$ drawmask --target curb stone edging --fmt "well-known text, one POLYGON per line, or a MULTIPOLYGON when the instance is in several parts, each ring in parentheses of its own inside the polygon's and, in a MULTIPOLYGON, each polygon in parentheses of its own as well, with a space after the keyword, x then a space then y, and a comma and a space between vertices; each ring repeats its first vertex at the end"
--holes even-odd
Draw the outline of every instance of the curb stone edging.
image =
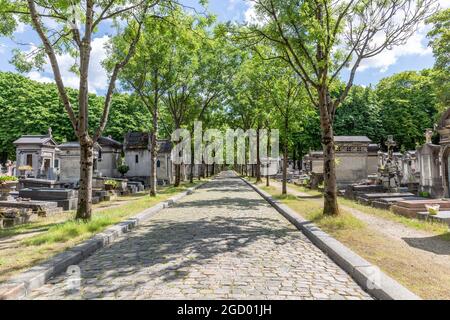
POLYGON ((25 298, 31 291, 40 287, 46 283, 49 279, 59 274, 71 266, 79 263, 91 255, 96 251, 107 246, 122 235, 129 232, 133 229, 151 218, 162 210, 171 206, 183 198, 194 193, 196 189, 204 185, 209 182, 204 182, 182 192, 143 211, 134 216, 129 218, 109 227, 102 232, 79 244, 58 254, 47 260, 13 277, 0 285, 0 300, 16 300, 25 298))
POLYGON ((287 206, 281 203, 270 195, 245 179, 240 177, 243 181, 253 189, 290 222, 307 236, 309 240, 331 258, 334 262, 351 276, 355 281, 359 285, 367 292, 377 299, 382 300, 421 300, 421 298, 384 273, 380 269, 352 251, 340 242, 323 231, 311 222, 303 218, 298 214, 287 206), (374 285, 375 280, 380 285, 374 285))

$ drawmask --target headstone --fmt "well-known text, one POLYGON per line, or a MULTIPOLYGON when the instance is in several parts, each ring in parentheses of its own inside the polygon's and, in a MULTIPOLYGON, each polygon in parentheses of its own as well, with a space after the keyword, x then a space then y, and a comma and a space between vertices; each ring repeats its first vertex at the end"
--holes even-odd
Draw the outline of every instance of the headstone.
POLYGON ((29 188, 25 189, 21 189, 19 192, 19 197, 29 199, 43 201, 52 201, 57 202, 59 208, 60 206, 64 210, 76 210, 78 203, 78 191, 71 189, 62 189, 40 188, 29 188))
POLYGON ((450 201, 444 200, 438 200, 429 199, 425 200, 410 200, 400 201, 391 207, 392 211, 397 214, 403 215, 408 217, 417 218, 417 213, 420 212, 426 211, 426 205, 439 205, 441 209, 445 209, 450 210, 450 201))

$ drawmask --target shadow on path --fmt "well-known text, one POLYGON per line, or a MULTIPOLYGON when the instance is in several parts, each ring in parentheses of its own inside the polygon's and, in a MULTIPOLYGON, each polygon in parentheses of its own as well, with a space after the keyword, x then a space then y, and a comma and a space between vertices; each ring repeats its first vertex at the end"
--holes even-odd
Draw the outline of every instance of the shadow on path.
POLYGON ((450 256, 450 242, 442 239, 442 236, 436 236, 421 238, 402 238, 407 244, 415 248, 420 249, 426 251, 432 252, 439 255, 445 255, 450 256))
MULTIPOLYGON (((215 256, 231 252, 235 253, 237 257, 248 255, 245 251, 246 247, 261 239, 268 239, 282 250, 282 246, 298 238, 299 234, 295 229, 282 227, 279 220, 253 217, 237 218, 214 217, 185 221, 157 220, 146 226, 145 232, 131 233, 124 239, 99 252, 82 267, 82 273, 87 279, 100 278, 104 275, 111 278, 124 276, 132 280, 134 275, 141 274, 141 270, 145 270, 148 279, 134 282, 134 285, 144 284, 150 279, 156 278, 164 282, 170 282, 187 277, 194 267, 206 264, 215 256)), ((119 291, 130 286, 130 283, 120 283, 110 288, 110 284, 97 280, 94 287, 109 290, 119 291)), ((89 292, 89 287, 85 287, 85 294, 89 292)))

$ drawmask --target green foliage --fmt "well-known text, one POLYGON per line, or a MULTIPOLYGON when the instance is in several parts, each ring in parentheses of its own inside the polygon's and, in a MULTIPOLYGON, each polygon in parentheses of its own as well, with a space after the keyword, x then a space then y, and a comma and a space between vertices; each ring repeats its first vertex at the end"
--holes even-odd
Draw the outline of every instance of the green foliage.
MULTIPOLYGON (((21 136, 27 134, 43 134, 47 132, 48 128, 52 126, 54 138, 57 142, 71 141, 76 140, 72 126, 60 101, 55 85, 36 82, 18 74, 9 72, 0 72, 0 108, 2 115, 2 120, 0 124, 0 152, 5 152, 11 160, 15 158, 15 149, 12 143, 21 136)), ((148 130, 149 122, 145 120, 144 113, 138 101, 127 95, 116 95, 113 99, 109 122, 105 131, 105 135, 111 135, 120 142, 126 132, 132 130, 148 130)), ((90 125, 92 130, 98 126, 104 98, 90 94, 89 100, 92 112, 90 119, 90 125)), ((75 105, 77 100, 77 90, 68 89, 69 94, 75 105)))
POLYGON ((431 196, 429 192, 419 192, 419 196, 422 197, 426 198, 430 198, 431 196))
POLYGON ((128 166, 125 164, 121 164, 117 169, 120 174, 124 175, 130 170, 129 166, 128 166))
POLYGON ((434 55, 436 58, 435 67, 439 69, 450 69, 450 8, 440 11, 427 20, 427 24, 428 23, 433 25, 432 30, 427 34, 430 39, 430 43, 429 43, 433 50, 434 55))
POLYGON ((2 183, 14 181, 18 181, 18 178, 14 176, 0 176, 0 186, 2 183))
POLYGON ((371 87, 354 86, 350 91, 347 97, 337 109, 334 127, 335 135, 363 135, 367 136, 375 143, 380 143, 384 140, 385 136, 383 128, 383 124, 380 117, 380 107, 377 101, 377 97, 374 91, 371 87))
POLYGON ((427 128, 433 128, 434 122, 438 113, 436 101, 433 88, 433 82, 427 70, 420 72, 411 71, 399 73, 380 81, 376 88, 376 92, 380 108, 380 117, 386 134, 392 134, 397 142, 400 149, 403 145, 407 150, 415 149, 417 143, 424 143, 424 133, 427 128))
POLYGON ((427 23, 432 24, 432 29, 428 34, 430 41, 429 45, 432 47, 434 55, 436 59, 433 72, 433 77, 435 84, 434 88, 438 101, 440 110, 447 109, 450 104, 450 7, 449 9, 443 10, 437 13, 428 20, 427 23))
POLYGON ((114 189, 116 189, 118 186, 119 185, 117 181, 115 180, 108 180, 103 184, 111 186, 114 189))

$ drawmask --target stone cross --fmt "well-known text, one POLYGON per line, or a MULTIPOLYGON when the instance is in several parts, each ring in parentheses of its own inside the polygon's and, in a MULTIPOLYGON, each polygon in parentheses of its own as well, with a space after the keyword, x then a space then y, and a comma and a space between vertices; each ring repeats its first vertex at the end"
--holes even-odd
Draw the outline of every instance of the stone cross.
POLYGON ((386 145, 388 148, 388 155, 392 160, 393 151, 393 147, 395 147, 397 145, 393 138, 393 135, 388 135, 387 142, 386 140, 386 145))

